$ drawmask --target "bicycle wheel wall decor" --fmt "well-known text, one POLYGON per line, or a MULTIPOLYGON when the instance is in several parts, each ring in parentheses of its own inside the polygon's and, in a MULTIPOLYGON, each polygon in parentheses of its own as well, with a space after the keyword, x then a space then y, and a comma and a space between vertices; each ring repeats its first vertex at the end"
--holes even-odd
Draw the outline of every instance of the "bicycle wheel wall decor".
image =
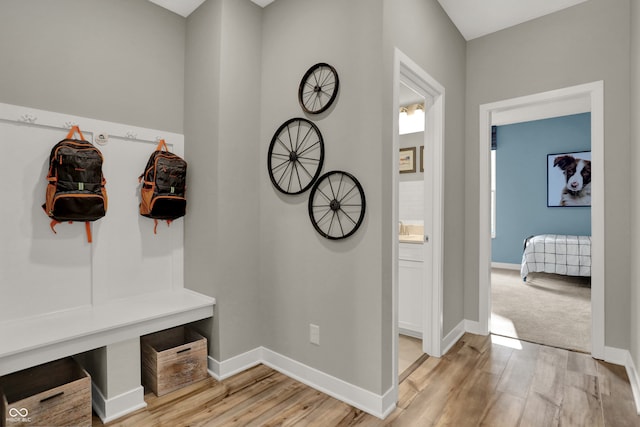
POLYGON ((324 63, 318 63, 311 67, 304 75, 300 83, 298 93, 298 97, 300 105, 304 111, 310 114, 318 114, 327 110, 334 101, 338 93, 339 85, 339 79, 335 68, 328 64, 324 63))
POLYGON ((365 195, 362 186, 354 176, 346 172, 340 171, 332 171, 325 174, 317 180, 312 189, 309 197, 308 210, 311 221, 316 231, 324 237, 333 240, 344 239, 355 233, 362 223, 364 218, 366 207, 365 195))
POLYGON ((315 124, 305 118, 292 118, 281 125, 275 133, 271 141, 268 152, 268 170, 271 181, 276 188, 283 193, 292 195, 302 193, 311 187, 320 174, 324 159, 324 143, 321 133, 315 124))

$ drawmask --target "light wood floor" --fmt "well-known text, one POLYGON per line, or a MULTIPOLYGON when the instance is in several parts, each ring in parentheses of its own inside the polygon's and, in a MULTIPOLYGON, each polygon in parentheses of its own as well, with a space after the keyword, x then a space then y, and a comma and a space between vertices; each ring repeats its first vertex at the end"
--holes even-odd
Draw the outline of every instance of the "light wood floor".
POLYGON ((420 339, 404 335, 399 335, 398 346, 398 373, 401 375, 419 359, 423 356, 422 345, 422 340, 420 339))
MULTIPOLYGON (((382 421, 312 389, 265 366, 258 366, 221 382, 208 379, 159 398, 151 394, 145 395, 148 407, 108 425, 113 426, 292 426, 452 426, 533 426, 537 427, 558 426, 640 426, 640 417, 636 414, 628 379, 623 367, 597 361, 585 354, 499 337, 486 337, 467 334, 442 358, 428 358, 401 383, 398 407, 386 420, 382 421)), ((94 416, 93 426, 102 426, 100 420, 94 416)))

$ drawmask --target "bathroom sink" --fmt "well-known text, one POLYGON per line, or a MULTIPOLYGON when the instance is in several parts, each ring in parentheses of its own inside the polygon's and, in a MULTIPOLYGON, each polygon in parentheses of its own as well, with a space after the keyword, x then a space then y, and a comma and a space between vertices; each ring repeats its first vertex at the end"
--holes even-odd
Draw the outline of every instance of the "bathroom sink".
POLYGON ((423 243, 423 235, 419 234, 400 234, 399 237, 400 242, 405 243, 423 243))

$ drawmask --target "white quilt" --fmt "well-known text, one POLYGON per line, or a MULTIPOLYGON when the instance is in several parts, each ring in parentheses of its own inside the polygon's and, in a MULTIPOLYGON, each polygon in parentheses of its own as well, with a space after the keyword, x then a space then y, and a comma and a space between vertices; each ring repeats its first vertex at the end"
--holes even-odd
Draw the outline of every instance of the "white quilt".
POLYGON ((521 268, 521 276, 524 281, 530 272, 543 272, 574 276, 591 276, 591 236, 555 235, 547 234, 529 237, 525 242, 521 268))

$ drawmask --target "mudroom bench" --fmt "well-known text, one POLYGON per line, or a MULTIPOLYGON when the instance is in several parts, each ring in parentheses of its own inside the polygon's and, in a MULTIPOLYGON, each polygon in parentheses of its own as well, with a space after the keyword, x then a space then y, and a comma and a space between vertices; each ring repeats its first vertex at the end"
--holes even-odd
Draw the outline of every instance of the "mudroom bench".
POLYGON ((6 374, 54 360, 123 341, 168 328, 212 317, 215 299, 186 289, 141 295, 109 301, 99 305, 78 308, 0 323, 0 375, 6 374))

